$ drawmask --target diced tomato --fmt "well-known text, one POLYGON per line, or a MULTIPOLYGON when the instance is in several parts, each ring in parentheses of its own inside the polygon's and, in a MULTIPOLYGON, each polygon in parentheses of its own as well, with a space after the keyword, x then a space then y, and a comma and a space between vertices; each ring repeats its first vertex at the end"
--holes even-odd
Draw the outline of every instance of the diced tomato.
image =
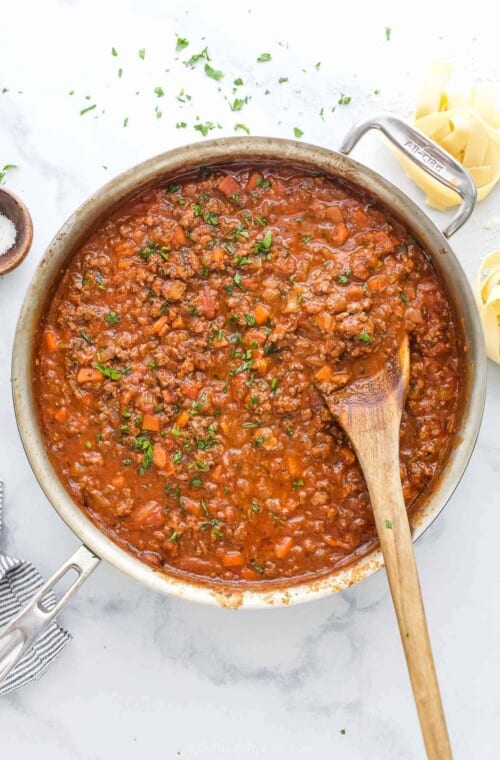
POLYGON ((160 421, 158 417, 149 414, 145 414, 143 418, 142 425, 142 429, 152 432, 159 432, 160 428, 160 421))
POLYGON ((217 304, 215 296, 211 292, 208 288, 205 288, 199 300, 199 309, 201 313, 209 319, 213 319, 216 315, 216 308, 217 304))
POLYGON ((252 172, 250 175, 245 187, 246 191, 250 192, 256 188, 262 179, 262 174, 258 172, 252 172))
POLYGON ((227 175, 221 179, 218 185, 219 190, 225 194, 226 196, 230 196, 240 192, 241 188, 237 181, 231 176, 227 175))

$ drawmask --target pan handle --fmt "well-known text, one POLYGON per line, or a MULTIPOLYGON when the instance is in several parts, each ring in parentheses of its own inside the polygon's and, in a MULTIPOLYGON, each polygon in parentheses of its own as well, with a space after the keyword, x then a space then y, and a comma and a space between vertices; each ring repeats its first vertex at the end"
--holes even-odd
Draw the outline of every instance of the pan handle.
POLYGON ((25 607, 5 626, 0 631, 0 684, 4 681, 32 644, 46 629, 96 567, 101 560, 89 549, 83 544, 40 589, 25 607), (43 603, 43 597, 71 570, 76 571, 77 575, 53 608, 49 610, 43 603))
POLYGON ((459 210, 448 226, 443 231, 444 237, 449 238, 467 221, 473 211, 477 197, 477 188, 471 176, 463 166, 424 134, 392 114, 378 114, 350 129, 339 149, 340 153, 349 154, 364 133, 371 129, 378 129, 400 150, 421 169, 458 194, 462 200, 459 210))

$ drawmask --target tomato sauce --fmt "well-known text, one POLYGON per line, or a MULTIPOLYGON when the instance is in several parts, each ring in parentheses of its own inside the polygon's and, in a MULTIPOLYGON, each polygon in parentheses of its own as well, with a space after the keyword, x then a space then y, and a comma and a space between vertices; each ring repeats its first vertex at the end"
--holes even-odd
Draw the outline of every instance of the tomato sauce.
POLYGON ((409 333, 411 354, 410 388, 401 425, 400 470, 407 507, 428 493, 447 456, 457 424, 461 371, 461 336, 444 289, 423 250, 404 228, 369 197, 334 178, 307 175, 298 169, 269 167, 220 170, 143 191, 103 222, 76 253, 58 283, 42 323, 34 368, 34 380, 43 436, 54 467, 73 499, 114 541, 149 564, 170 573, 238 584, 265 581, 287 584, 327 574, 374 546, 376 534, 367 488, 351 444, 326 407, 317 385, 334 390, 377 370, 395 350, 404 330, 409 333))

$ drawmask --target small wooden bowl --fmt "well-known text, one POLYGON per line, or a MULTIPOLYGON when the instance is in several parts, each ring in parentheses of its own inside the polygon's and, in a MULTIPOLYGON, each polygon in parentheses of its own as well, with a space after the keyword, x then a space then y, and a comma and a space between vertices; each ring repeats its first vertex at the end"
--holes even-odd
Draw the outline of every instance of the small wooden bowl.
POLYGON ((0 276, 7 274, 21 263, 29 251, 31 247, 33 235, 33 225, 31 216, 25 204, 15 195, 4 188, 0 187, 0 213, 9 218, 15 226, 17 230, 16 241, 12 247, 4 254, 0 256, 0 276))

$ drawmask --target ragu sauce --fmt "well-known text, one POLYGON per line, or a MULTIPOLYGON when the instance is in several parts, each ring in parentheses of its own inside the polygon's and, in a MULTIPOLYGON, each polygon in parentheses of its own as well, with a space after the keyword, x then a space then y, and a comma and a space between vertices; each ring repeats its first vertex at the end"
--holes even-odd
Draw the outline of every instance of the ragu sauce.
POLYGON ((328 574, 375 544, 376 533, 366 485, 351 445, 327 409, 315 386, 325 383, 333 390, 374 371, 394 352, 403 331, 409 332, 411 352, 410 387, 401 427, 400 470, 407 507, 429 488, 446 459, 457 423, 460 373, 460 338, 446 293, 423 251, 407 231, 369 197, 336 180, 290 168, 228 170, 146 190, 104 221, 75 255, 57 286, 41 327, 34 368, 34 380, 44 440, 53 465, 73 499, 109 537, 147 563, 168 572, 235 584, 269 581, 287 584, 328 574))

